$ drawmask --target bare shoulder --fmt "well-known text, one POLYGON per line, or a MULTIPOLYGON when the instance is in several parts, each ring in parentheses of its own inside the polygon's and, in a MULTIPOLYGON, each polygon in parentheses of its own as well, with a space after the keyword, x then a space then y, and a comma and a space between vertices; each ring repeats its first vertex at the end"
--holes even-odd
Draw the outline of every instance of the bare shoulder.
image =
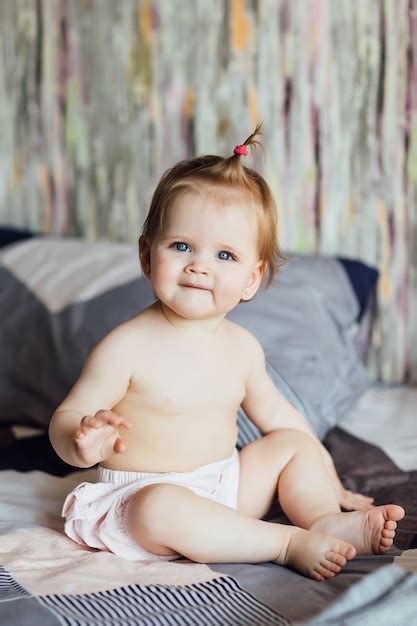
POLYGON ((123 350, 124 353, 134 351, 138 346, 138 344, 142 344, 145 340, 153 323, 153 317, 150 311, 151 307, 148 307, 140 312, 134 317, 122 323, 113 329, 106 335, 101 340, 96 347, 103 347, 104 345, 111 350, 123 350))
POLYGON ((239 324, 231 321, 232 320, 225 319, 224 321, 227 327, 227 331, 231 338, 243 342, 249 347, 250 345, 254 346, 256 344, 260 345, 258 341, 254 335, 248 330, 239 324))
POLYGON ((255 358, 257 362, 264 359, 264 351, 259 341, 252 333, 242 326, 229 320, 225 320, 227 327, 227 332, 230 339, 234 344, 241 358, 251 364, 255 358))

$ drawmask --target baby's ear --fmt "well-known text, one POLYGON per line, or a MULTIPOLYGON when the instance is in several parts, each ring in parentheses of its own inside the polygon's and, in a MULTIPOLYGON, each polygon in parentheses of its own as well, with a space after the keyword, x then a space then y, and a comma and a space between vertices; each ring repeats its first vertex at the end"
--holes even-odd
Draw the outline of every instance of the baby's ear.
POLYGON ((258 261, 253 269, 250 279, 243 294, 242 299, 243 300, 247 301, 253 298, 259 288, 266 270, 268 266, 267 262, 263 261, 258 261))
POLYGON ((138 239, 139 251, 139 258, 142 270, 145 277, 149 278, 150 274, 150 244, 148 240, 142 235, 138 239))

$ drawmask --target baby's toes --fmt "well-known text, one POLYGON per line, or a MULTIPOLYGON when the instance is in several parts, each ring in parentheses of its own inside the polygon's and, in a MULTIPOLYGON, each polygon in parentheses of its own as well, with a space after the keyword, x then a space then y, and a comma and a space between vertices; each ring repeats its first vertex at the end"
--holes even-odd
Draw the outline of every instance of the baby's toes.
POLYGON ((355 549, 351 545, 344 542, 335 543, 325 554, 318 565, 314 568, 315 572, 324 578, 329 578, 333 577, 340 572, 342 568, 346 565, 348 559, 355 557, 355 549))
POLYGON ((392 539, 394 538, 396 533, 395 532, 394 530, 390 530, 385 528, 382 531, 382 537, 392 539))
POLYGON ((393 544, 393 541, 396 533, 395 529, 397 526, 397 522, 393 520, 389 520, 385 522, 384 526, 381 531, 381 535, 379 543, 379 552, 383 553, 389 550, 393 544))
POLYGON ((330 551, 328 551, 325 556, 326 559, 331 562, 339 566, 340 568, 345 566, 347 562, 347 560, 343 555, 336 552, 330 551))
POLYGON ((346 560, 350 560, 354 558, 356 555, 356 549, 350 544, 346 543, 342 543, 338 551, 340 555, 345 556, 346 560))
POLYGON ((326 579, 334 577, 336 573, 330 570, 327 566, 320 564, 314 568, 314 572, 320 576, 323 578, 321 579, 326 579))
POLYGON ((388 549, 392 546, 393 542, 393 539, 384 537, 382 536, 380 540, 380 545, 384 550, 388 549))
POLYGON ((340 572, 342 568, 341 566, 327 559, 323 559, 320 564, 323 567, 331 572, 335 573, 336 574, 340 572))

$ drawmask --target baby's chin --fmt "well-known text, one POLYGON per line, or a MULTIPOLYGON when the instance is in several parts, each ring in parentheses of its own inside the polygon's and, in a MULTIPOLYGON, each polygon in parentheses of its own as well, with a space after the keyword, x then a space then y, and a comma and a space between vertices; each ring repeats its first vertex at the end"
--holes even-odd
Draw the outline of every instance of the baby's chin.
POLYGON ((202 294, 202 297, 208 301, 204 302, 194 301, 185 302, 182 300, 175 299, 172 301, 162 301, 169 310, 176 316, 183 319, 195 321, 202 321, 222 317, 229 311, 227 310, 222 310, 214 304, 211 294, 202 294))
POLYGON ((195 321, 202 321, 218 317, 223 314, 219 312, 213 307, 202 307, 180 306, 176 306, 170 309, 174 313, 179 317, 190 320, 195 321))

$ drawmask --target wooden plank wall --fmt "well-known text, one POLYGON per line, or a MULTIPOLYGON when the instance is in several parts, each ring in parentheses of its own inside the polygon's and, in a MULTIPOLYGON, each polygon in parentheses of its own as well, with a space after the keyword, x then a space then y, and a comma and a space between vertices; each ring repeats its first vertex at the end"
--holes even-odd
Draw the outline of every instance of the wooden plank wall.
POLYGON ((417 383, 417 0, 0 0, 0 223, 26 226, 47 233, 82 236, 89 239, 136 240, 155 185, 162 172, 175 161, 199 153, 227 154, 252 131, 258 119, 264 122, 265 163, 260 156, 254 160, 274 190, 280 211, 280 240, 285 250, 307 253, 336 254, 359 259, 377 266, 381 273, 378 290, 379 321, 373 340, 372 374, 385 381, 417 383))

